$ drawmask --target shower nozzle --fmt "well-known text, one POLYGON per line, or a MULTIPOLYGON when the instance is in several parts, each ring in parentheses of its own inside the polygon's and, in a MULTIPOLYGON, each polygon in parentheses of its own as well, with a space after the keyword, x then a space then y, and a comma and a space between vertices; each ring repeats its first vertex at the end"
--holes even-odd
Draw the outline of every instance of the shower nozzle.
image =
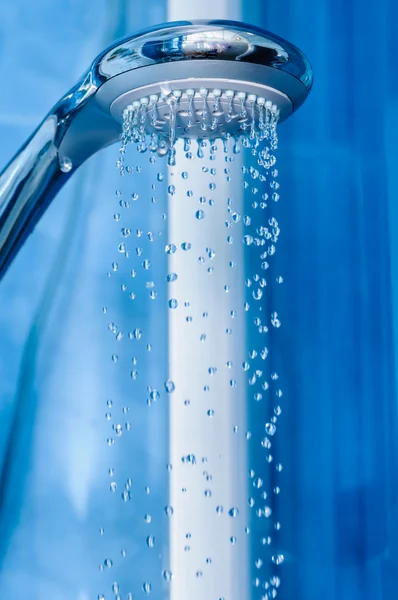
POLYGON ((175 137, 193 138, 234 136, 242 133, 250 116, 259 118, 264 107, 268 107, 282 122, 304 102, 312 86, 312 69, 305 55, 289 42, 256 27, 232 21, 206 20, 169 23, 148 29, 113 44, 96 58, 80 82, 64 96, 0 175, 0 278, 50 202, 71 174, 88 158, 99 150, 117 141, 121 135, 121 123, 129 110, 139 109, 145 133, 167 136, 172 104, 176 103, 175 124, 175 137))

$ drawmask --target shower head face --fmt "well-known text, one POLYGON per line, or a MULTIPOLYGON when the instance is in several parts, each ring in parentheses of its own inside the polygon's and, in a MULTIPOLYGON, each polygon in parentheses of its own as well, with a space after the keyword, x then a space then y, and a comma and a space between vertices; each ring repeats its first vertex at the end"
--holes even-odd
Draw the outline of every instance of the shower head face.
POLYGON ((233 82, 235 89, 231 89, 231 81, 226 79, 204 79, 194 82, 202 87, 192 89, 193 80, 179 80, 160 84, 161 94, 152 93, 159 85, 152 86, 133 92, 128 92, 117 99, 111 106, 111 114, 117 121, 121 121, 130 114, 130 121, 134 121, 134 113, 147 134, 154 134, 163 138, 170 138, 171 127, 175 129, 175 138, 195 139, 235 137, 243 134, 253 120, 258 125, 262 114, 263 119, 272 112, 276 113, 278 121, 281 113, 285 119, 292 109, 291 103, 286 96, 263 86, 240 81, 233 82))
MULTIPOLYGON (((199 138, 241 134, 254 103, 258 119, 262 101, 277 108, 279 122, 283 121, 304 102, 312 86, 312 69, 306 56, 293 45, 279 37, 253 26, 231 21, 207 21, 199 20, 165 24, 139 33, 114 44, 96 58, 77 92, 81 110, 60 148, 62 156, 75 154, 74 164, 79 163, 97 150, 117 140, 120 134, 120 127, 126 107, 143 100, 146 104, 146 132, 167 136, 170 117, 170 100, 178 96, 176 123, 176 135, 180 137, 199 138), (208 111, 205 132, 201 126, 203 122, 203 89, 208 91, 208 111), (155 97, 158 121, 154 126, 149 111, 154 109, 150 99, 155 97), (231 93, 233 120, 224 119, 231 105, 231 93), (192 108, 193 118, 189 115, 192 89, 194 93, 192 108), (217 127, 212 129, 215 116, 217 120, 217 127), (218 101, 213 91, 219 94, 218 101), (78 140, 81 148, 75 147, 78 140)), ((69 102, 70 95, 63 99, 69 102)))

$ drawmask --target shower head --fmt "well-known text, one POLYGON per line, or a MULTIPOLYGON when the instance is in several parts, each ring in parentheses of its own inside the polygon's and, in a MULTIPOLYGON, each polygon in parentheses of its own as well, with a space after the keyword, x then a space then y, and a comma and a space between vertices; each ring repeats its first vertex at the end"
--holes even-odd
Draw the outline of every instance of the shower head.
POLYGON ((121 123, 126 115, 139 109, 146 133, 166 136, 170 125, 171 105, 177 105, 175 116, 175 135, 187 138, 219 137, 242 134, 249 109, 258 115, 265 105, 277 113, 279 121, 284 120, 303 103, 312 86, 312 69, 305 55, 289 42, 253 26, 231 21, 200 21, 171 22, 144 31, 113 44, 96 58, 80 82, 62 98, 6 168, 0 176, 0 278, 52 199, 68 178, 84 161, 99 150, 117 141, 121 135, 121 123))
MULTIPOLYGON (((84 103, 79 115, 60 146, 60 156, 69 158, 73 164, 79 164, 94 151, 118 139, 120 132, 120 123, 127 108, 142 107, 145 115, 145 128, 148 133, 167 134, 170 99, 178 100, 176 131, 177 137, 201 138, 206 137, 220 137, 227 133, 233 135, 241 132, 242 118, 233 118, 229 124, 223 118, 232 102, 233 113, 238 117, 240 105, 248 106, 254 100, 257 110, 263 101, 278 109, 279 121, 284 120, 303 103, 312 86, 312 71, 306 56, 293 45, 256 27, 230 21, 191 21, 165 24, 145 31, 115 44, 96 58, 88 73, 90 99, 84 103), (206 100, 216 102, 217 130, 199 128, 198 114, 206 100), (152 125, 150 114, 155 104, 157 123, 152 125), (195 119, 188 114, 190 102, 195 119), (84 136, 81 144, 76 142, 84 136)), ((213 114, 209 111, 209 120, 213 114)))

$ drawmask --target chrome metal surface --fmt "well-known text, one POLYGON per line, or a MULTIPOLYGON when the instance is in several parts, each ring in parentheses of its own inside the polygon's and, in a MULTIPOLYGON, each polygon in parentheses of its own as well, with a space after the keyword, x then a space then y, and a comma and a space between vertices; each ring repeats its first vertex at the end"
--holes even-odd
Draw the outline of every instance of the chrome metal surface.
POLYGON ((259 28, 231 21, 181 21, 152 28, 115 43, 96 58, 82 79, 64 96, 0 175, 0 278, 4 273, 22 244, 57 192, 77 168, 94 153, 119 139, 121 126, 116 120, 119 109, 118 98, 138 88, 171 81, 175 82, 191 79, 194 88, 204 75, 211 80, 220 80, 221 89, 227 79, 235 90, 238 82, 257 92, 260 85, 272 90, 270 100, 279 104, 274 98, 280 98, 282 119, 300 106, 307 96, 312 84, 312 72, 309 62, 302 52, 288 42, 259 28))
POLYGON ((199 20, 171 23, 147 30, 133 37, 126 39, 110 48, 99 57, 96 72, 99 77, 109 78, 127 71, 150 65, 184 61, 209 60, 218 60, 249 63, 271 67, 285 72, 297 78, 309 90, 312 84, 312 70, 307 58, 298 48, 279 37, 254 26, 232 21, 216 20, 210 21, 199 20))

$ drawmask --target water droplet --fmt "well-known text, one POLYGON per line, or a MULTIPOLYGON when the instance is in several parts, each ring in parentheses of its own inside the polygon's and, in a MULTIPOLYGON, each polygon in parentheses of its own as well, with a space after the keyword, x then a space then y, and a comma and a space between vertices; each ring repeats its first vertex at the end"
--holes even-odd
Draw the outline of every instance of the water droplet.
POLYGON ((276 426, 272 423, 266 423, 265 428, 266 431, 268 435, 273 436, 276 432, 276 426))
POLYGON ((266 518, 268 518, 270 517, 272 513, 272 509, 268 506, 265 506, 263 510, 263 513, 266 518))
POLYGON ((200 210, 196 211, 195 215, 198 220, 201 220, 205 218, 205 214, 203 210, 200 210))
POLYGON ((144 518, 144 519, 147 524, 151 523, 152 519, 151 515, 150 514, 146 514, 144 518))
POLYGON ((169 380, 166 380, 164 384, 166 392, 169 393, 170 393, 174 392, 175 388, 175 385, 173 381, 169 380))
POLYGON ((216 507, 216 512, 218 515, 222 515, 224 511, 224 509, 222 505, 220 505, 216 507))
POLYGON ((184 242, 181 244, 181 248, 185 251, 186 251, 190 250, 192 246, 190 242, 184 242))
POLYGON ((258 477, 253 480, 253 487, 260 489, 261 488, 263 484, 263 480, 260 478, 258 477))
POLYGON ((170 582, 172 580, 173 576, 172 572, 168 570, 163 570, 162 572, 162 576, 165 581, 170 582))
POLYGON ((104 561, 104 566, 108 568, 111 568, 113 564, 113 561, 111 559, 107 558, 104 561))
POLYGON ((166 281, 168 282, 172 282, 177 280, 178 277, 176 273, 169 273, 166 277, 166 281))
POLYGON ((113 592, 116 596, 119 592, 119 586, 116 581, 114 584, 113 582, 112 589, 113 592))
POLYGON ((151 593, 151 589, 152 589, 151 583, 147 582, 144 582, 142 588, 144 592, 148 595, 151 593))
POLYGON ((146 540, 147 545, 149 548, 153 548, 155 545, 155 537, 151 535, 149 535, 146 540))
POLYGON ((160 393, 155 389, 154 389, 150 391, 149 396, 151 400, 155 401, 160 398, 160 393))
POLYGON ((126 238, 127 236, 128 238, 131 234, 131 229, 125 227, 121 229, 121 235, 126 238))
POLYGON ((215 413, 216 412, 212 409, 210 409, 207 411, 207 415, 210 417, 213 417, 215 413))
POLYGON ((68 173, 72 170, 73 166, 71 159, 68 157, 64 157, 64 158, 60 160, 60 168, 63 173, 68 173))
POLYGON ((174 194, 175 196, 175 186, 173 185, 169 185, 168 188, 168 194, 173 196, 174 194))
POLYGON ((196 458, 194 454, 189 454, 187 455, 182 457, 182 461, 184 464, 189 463, 193 465, 195 465, 197 461, 196 462, 196 458))
POLYGON ((237 543, 237 539, 236 536, 232 536, 230 539, 231 544, 234 545, 237 543))
POLYGON ((127 249, 126 245, 124 243, 120 243, 118 246, 118 249, 119 253, 125 253, 127 249))
POLYGON ((120 437, 121 436, 123 432, 123 428, 122 428, 121 424, 114 424, 113 427, 113 429, 118 437, 120 437))
POLYGON ((239 509, 234 507, 228 511, 229 516, 233 517, 231 518, 236 518, 239 514, 239 509))
POLYGON ((178 301, 175 299, 170 299, 168 303, 168 304, 171 309, 176 309, 178 306, 178 301))
POLYGON ((175 244, 167 244, 165 247, 165 252, 168 254, 174 254, 176 252, 177 248, 175 244))
POLYGON ((243 237, 243 243, 248 246, 252 245, 252 244, 254 240, 252 236, 250 235, 246 235, 244 236, 243 237))
POLYGON ((281 323, 279 319, 278 318, 278 314, 277 312, 273 312, 272 314, 271 312, 271 323, 274 327, 279 328, 281 325, 281 323))
POLYGON ((151 261, 147 259, 145 259, 142 263, 142 265, 145 270, 149 270, 151 267, 151 261))
POLYGON ((211 490, 207 489, 204 493, 205 497, 211 497, 212 495, 212 494, 211 490))
POLYGON ((166 515, 170 517, 171 516, 173 515, 174 511, 173 507, 169 505, 165 507, 165 511, 166 515))
POLYGON ((284 555, 282 554, 272 555, 272 562, 277 565, 279 565, 283 563, 284 561, 284 555))

